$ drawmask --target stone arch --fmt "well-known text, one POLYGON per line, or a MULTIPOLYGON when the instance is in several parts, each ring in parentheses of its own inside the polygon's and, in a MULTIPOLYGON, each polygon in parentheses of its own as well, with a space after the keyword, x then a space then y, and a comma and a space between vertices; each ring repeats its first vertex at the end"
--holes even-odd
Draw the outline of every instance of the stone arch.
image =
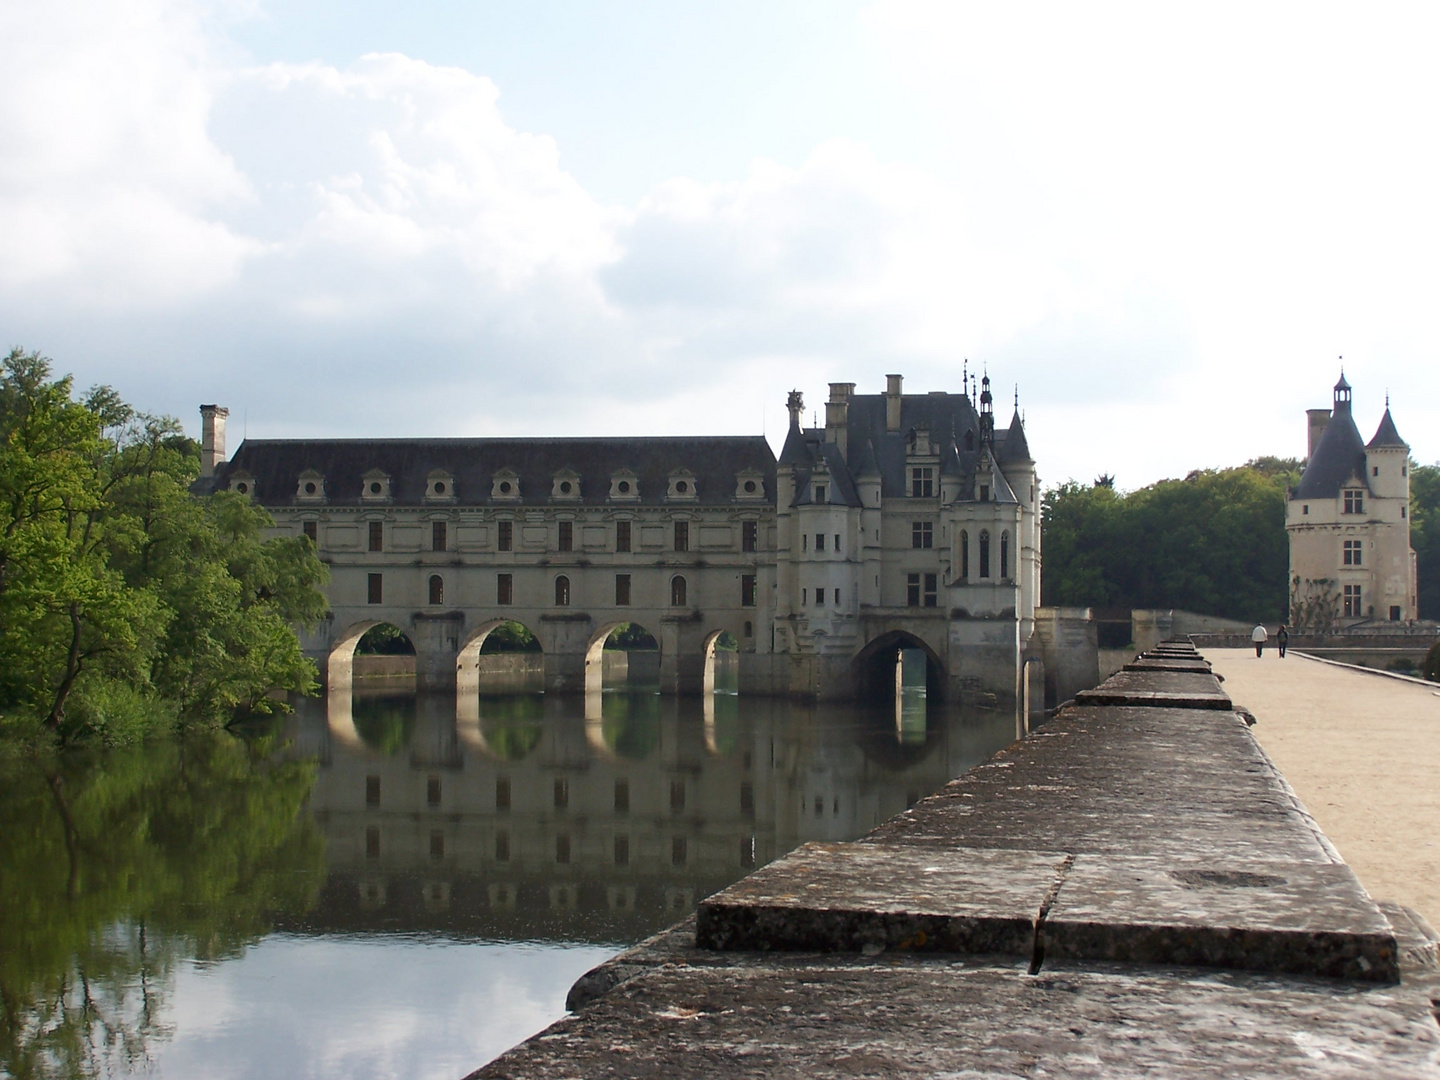
MULTIPOLYGON (((496 629, 509 623, 517 623, 536 637, 537 642, 543 640, 532 629, 513 617, 491 618, 481 623, 464 638, 456 657, 456 676, 457 700, 465 701, 479 693, 479 665, 481 652, 486 641, 496 629)), ((462 705, 459 715, 466 716, 470 710, 462 705)))
POLYGON ((370 619, 351 624, 337 637, 329 652, 326 668, 326 685, 328 691, 344 690, 348 692, 352 688, 356 647, 365 634, 376 626, 387 625, 393 626, 410 640, 413 648, 413 641, 398 624, 386 619, 370 619))
POLYGON ((926 682, 928 695, 938 698, 943 696, 945 684, 945 669, 940 657, 929 643, 919 636, 903 630, 891 630, 871 640, 853 657, 852 664, 856 685, 862 698, 890 698, 894 692, 894 657, 900 649, 918 649, 926 655, 926 682))
POLYGON ((708 633, 704 640, 703 653, 703 672, 702 691, 706 696, 715 693, 715 659, 716 647, 722 637, 728 636, 738 645, 738 639, 733 632, 726 628, 720 628, 708 633))
POLYGON ((613 620, 601 624, 589 640, 586 647, 584 669, 585 675, 584 684, 586 695, 600 693, 603 688, 604 674, 604 647, 611 635, 618 629, 626 625, 638 625, 653 637, 659 649, 661 639, 648 627, 633 620, 613 620))

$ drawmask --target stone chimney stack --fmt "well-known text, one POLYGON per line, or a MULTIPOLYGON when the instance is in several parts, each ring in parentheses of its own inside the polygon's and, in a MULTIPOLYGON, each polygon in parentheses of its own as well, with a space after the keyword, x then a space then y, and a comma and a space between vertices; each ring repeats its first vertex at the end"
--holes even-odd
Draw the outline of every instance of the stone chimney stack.
POLYGON ((226 459, 225 427, 228 409, 214 404, 205 404, 200 406, 202 419, 201 460, 201 477, 208 478, 213 477, 217 465, 226 459))
POLYGON ((901 409, 903 376, 898 374, 887 374, 887 388, 885 393, 886 405, 886 427, 888 432, 895 433, 899 432, 901 424, 901 409))
POLYGON ((1331 409, 1310 409, 1306 411, 1307 417, 1307 460, 1313 458, 1315 451, 1331 417, 1331 409))
POLYGON ((848 411, 849 403, 854 391, 855 383, 829 383, 830 397, 826 404, 826 438, 828 442, 837 444, 842 455, 848 459, 847 447, 848 441, 848 411))
POLYGON ((787 408, 789 413, 791 429, 803 429, 803 421, 802 416, 804 405, 802 392, 793 389, 789 394, 787 400, 787 408))

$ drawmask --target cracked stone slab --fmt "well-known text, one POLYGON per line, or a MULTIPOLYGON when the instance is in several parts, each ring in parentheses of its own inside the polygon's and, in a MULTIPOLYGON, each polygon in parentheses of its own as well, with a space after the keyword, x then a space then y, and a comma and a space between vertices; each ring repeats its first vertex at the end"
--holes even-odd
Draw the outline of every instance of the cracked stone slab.
POLYGON ((750 964, 720 968, 672 962, 616 987, 584 1011, 567 1017, 474 1073, 471 1080, 553 1080, 572 1077, 659 1080, 763 1078, 832 1080, 895 1076, 1108 1078, 1123 1077, 1298 1080, 1440 1078, 1440 1036, 1425 996, 1403 988, 1232 972, 1050 963, 1035 977, 1020 964, 886 954, 865 962, 752 956, 750 964))
POLYGON ((1084 856, 1077 857, 1040 931, 1045 957, 1218 967, 1396 983, 1400 975, 1396 936, 1388 920, 1345 864, 1271 861, 1176 863, 1161 859, 1084 856))
POLYGON ((1122 671, 1113 675, 1099 687, 1077 693, 1075 699, 1079 706, 1145 706, 1190 709, 1232 710, 1233 706, 1229 697, 1221 690, 1219 681, 1214 675, 1184 672, 1122 671))
POLYGON ((851 952, 889 948, 966 953, 999 953, 1029 957, 1033 950, 1035 920, 1056 887, 1068 857, 1062 852, 951 849, 942 851, 878 845, 810 843, 702 902, 698 908, 696 941, 699 947, 720 950, 790 950, 851 952))

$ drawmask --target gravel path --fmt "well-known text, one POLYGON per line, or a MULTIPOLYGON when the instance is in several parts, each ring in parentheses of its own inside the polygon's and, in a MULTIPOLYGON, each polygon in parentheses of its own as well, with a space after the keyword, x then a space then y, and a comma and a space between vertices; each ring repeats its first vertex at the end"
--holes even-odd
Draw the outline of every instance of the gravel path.
POLYGON ((1235 704, 1247 708, 1257 717, 1256 737, 1376 901, 1396 901, 1417 910, 1434 926, 1440 927, 1440 686, 1434 689, 1289 655, 1282 661, 1270 646, 1258 662, 1252 650, 1220 649, 1205 651, 1235 704))

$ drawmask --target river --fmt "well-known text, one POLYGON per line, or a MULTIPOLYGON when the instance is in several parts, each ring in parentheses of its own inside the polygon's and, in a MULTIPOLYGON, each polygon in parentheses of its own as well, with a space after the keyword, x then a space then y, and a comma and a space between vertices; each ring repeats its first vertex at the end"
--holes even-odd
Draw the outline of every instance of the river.
POLYGON ((458 1078, 562 1015, 565 992, 576 977, 614 953, 691 913, 698 900, 808 840, 851 840, 994 753, 1013 736, 1013 718, 1002 711, 947 708, 912 690, 878 706, 818 706, 720 693, 698 700, 623 690, 591 701, 535 693, 483 698, 457 713, 455 700, 381 685, 333 700, 299 701, 294 715, 246 738, 223 735, 122 751, 72 754, 59 762, 0 761, 0 1075, 16 1077, 458 1078))

